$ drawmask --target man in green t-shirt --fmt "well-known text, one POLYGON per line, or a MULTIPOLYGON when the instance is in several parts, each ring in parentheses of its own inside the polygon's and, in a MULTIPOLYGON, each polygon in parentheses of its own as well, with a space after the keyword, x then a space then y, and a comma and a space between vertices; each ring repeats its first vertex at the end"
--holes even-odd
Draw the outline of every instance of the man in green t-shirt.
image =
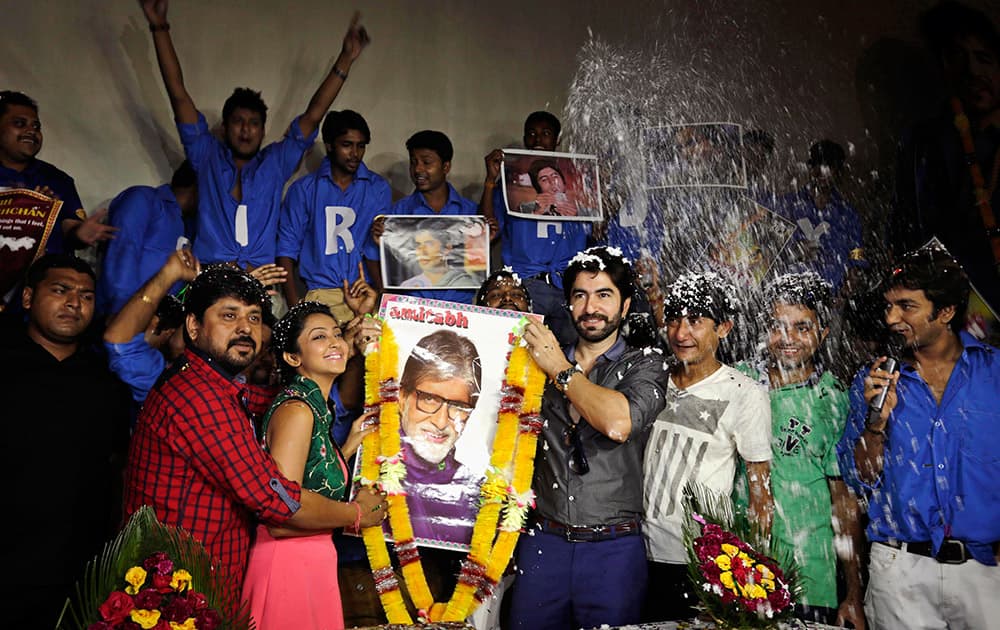
POLYGON ((792 551, 801 571, 803 589, 798 616, 839 625, 848 620, 857 628, 865 628, 858 554, 863 542, 857 502, 841 478, 835 448, 845 426, 849 404, 846 388, 832 373, 823 371, 816 354, 828 334, 830 285, 814 272, 783 275, 766 286, 765 293, 769 305, 766 361, 757 368, 744 365, 740 370, 757 379, 769 389, 772 418, 772 449, 771 482, 776 508, 772 534, 782 547, 792 551), (836 559, 843 563, 847 594, 838 607, 836 559))

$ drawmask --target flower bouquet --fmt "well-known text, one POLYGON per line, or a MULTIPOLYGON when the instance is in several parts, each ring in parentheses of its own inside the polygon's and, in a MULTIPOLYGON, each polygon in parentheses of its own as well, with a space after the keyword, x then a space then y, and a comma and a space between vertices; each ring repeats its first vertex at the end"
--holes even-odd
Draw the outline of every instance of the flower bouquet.
POLYGON ((688 515, 684 531, 689 560, 688 565, 689 575, 703 608, 721 628, 774 628, 793 616, 794 603, 799 591, 798 572, 790 553, 771 548, 770 542, 762 537, 744 513, 734 513, 728 497, 710 496, 707 490, 689 491, 687 499, 688 515))
POLYGON ((158 523, 152 508, 145 506, 136 512, 116 539, 106 545, 102 554, 88 565, 84 578, 76 585, 76 596, 69 609, 73 622, 67 625, 61 619, 58 627, 82 630, 248 630, 252 627, 248 612, 239 608, 238 593, 229 593, 221 576, 213 570, 210 556, 202 546, 183 530, 158 523))

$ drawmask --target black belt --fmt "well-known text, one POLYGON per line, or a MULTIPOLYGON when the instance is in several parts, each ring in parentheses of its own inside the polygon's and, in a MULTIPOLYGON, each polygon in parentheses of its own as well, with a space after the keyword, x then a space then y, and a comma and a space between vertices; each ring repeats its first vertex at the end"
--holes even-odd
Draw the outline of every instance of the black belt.
MULTIPOLYGON (((903 549, 904 543, 906 552, 936 559, 939 563, 950 564, 962 564, 973 557, 965 543, 959 539, 945 538, 937 554, 934 554, 932 542, 928 541, 899 543, 885 541, 881 543, 897 549, 903 549)), ((1000 546, 1000 542, 995 542, 990 545, 995 556, 1000 546)))
POLYGON ((571 526, 547 519, 537 519, 536 524, 545 532, 563 537, 569 542, 594 542, 614 539, 639 534, 641 530, 640 521, 632 520, 614 524, 585 526, 571 526))

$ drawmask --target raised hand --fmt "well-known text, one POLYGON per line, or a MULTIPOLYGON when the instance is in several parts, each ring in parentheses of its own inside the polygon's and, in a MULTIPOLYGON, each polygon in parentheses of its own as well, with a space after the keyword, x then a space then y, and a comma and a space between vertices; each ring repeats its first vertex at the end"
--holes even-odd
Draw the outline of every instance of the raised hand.
POLYGON ((486 181, 490 183, 495 183, 499 177, 504 156, 502 149, 494 149, 484 158, 487 175, 486 176, 486 181))
POLYGON ((353 16, 348 30, 343 40, 342 55, 346 56, 351 62, 355 61, 360 55, 365 46, 370 42, 370 38, 364 26, 359 24, 360 20, 360 12, 355 12, 353 16))
MULTIPOLYGON (((278 284, 284 284, 287 280, 288 272, 283 268, 273 263, 269 263, 247 271, 250 275, 259 281, 263 286, 268 287, 278 284)), ((268 295, 278 295, 276 290, 268 288, 268 295)))
POLYGON ((100 242, 106 241, 115 238, 115 233, 120 230, 117 227, 106 225, 102 222, 108 214, 107 208, 102 208, 82 221, 77 228, 75 234, 76 239, 87 246, 92 246, 100 242))
POLYGON ((149 23, 159 25, 165 23, 167 19, 168 0, 139 0, 139 3, 149 23))
POLYGON ((363 263, 359 261, 358 266, 358 272, 359 276, 349 287, 346 278, 343 282, 344 300, 346 304, 352 311, 356 315, 370 314, 374 309, 377 298, 377 292, 366 282, 363 267, 363 263))

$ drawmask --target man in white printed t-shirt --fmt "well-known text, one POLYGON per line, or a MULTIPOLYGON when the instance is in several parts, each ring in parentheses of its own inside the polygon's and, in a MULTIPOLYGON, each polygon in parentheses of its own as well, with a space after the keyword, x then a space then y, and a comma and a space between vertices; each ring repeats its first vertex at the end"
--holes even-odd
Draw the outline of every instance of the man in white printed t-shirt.
POLYGON ((682 536, 684 518, 682 498, 685 486, 692 482, 723 496, 731 494, 738 457, 746 462, 750 484, 749 517, 769 532, 773 505, 769 484, 771 424, 769 397, 763 387, 715 357, 721 340, 731 332, 738 306, 735 288, 715 273, 684 274, 665 290, 664 315, 668 340, 675 362, 671 368, 665 407, 655 421, 644 455, 644 529, 649 565, 649 583, 658 585, 648 595, 644 612, 644 621, 693 618, 696 600, 687 575, 687 555, 682 536))

